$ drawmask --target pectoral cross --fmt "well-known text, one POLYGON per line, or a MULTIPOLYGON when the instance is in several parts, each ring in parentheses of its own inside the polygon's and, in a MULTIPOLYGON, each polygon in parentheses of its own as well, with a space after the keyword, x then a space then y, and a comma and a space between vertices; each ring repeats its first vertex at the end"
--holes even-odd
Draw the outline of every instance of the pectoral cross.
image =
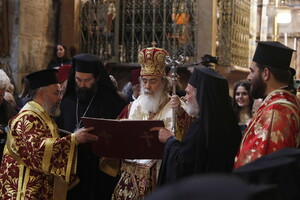
POLYGON ((109 138, 113 137, 109 134, 108 134, 104 131, 100 133, 102 134, 99 135, 100 139, 102 136, 104 138, 107 145, 108 146, 110 146, 109 138))
POLYGON ((151 144, 151 140, 153 137, 153 135, 149 135, 148 133, 150 132, 146 132, 142 133, 145 134, 140 136, 141 138, 146 140, 147 146, 149 147, 153 146, 151 144))

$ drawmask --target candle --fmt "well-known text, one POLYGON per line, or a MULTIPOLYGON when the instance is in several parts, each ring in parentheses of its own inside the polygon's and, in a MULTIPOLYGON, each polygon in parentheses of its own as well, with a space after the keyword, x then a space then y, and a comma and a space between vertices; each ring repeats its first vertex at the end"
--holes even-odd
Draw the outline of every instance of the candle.
POLYGON ((285 31, 284 36, 284 43, 287 47, 287 33, 285 31))

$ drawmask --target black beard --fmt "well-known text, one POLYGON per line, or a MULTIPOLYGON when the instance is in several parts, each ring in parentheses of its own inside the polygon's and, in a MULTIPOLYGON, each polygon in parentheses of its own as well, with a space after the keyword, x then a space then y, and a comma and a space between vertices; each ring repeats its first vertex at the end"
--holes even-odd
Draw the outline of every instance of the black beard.
POLYGON ((251 83, 252 85, 250 90, 250 94, 254 99, 263 98, 265 97, 266 84, 265 84, 260 76, 258 78, 254 79, 252 79, 251 83))
POLYGON ((97 83, 93 84, 91 88, 87 88, 85 87, 81 88, 76 85, 76 93, 79 100, 83 102, 87 102, 90 101, 97 89, 97 84, 95 84, 97 83))

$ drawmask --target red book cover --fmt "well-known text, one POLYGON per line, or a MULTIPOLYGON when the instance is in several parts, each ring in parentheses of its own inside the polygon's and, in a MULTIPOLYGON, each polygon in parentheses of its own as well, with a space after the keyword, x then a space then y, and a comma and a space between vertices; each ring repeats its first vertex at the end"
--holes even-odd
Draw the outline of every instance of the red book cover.
POLYGON ((164 124, 162 120, 131 120, 125 119, 117 120, 107 119, 93 118, 83 117, 82 119, 84 127, 94 127, 94 130, 90 132, 99 136, 99 141, 91 143, 93 151, 97 155, 101 157, 110 157, 132 159, 162 159, 164 144, 158 141, 158 131, 149 131, 150 128, 155 127, 164 127, 164 124))

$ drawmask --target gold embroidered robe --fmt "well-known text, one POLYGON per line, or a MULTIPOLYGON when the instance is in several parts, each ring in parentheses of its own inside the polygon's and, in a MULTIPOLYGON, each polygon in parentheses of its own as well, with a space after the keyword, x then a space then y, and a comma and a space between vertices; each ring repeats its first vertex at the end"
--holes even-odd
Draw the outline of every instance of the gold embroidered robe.
MULTIPOLYGON (((112 199, 119 200, 123 200, 128 199, 132 200, 143 199, 145 195, 152 191, 156 187, 157 181, 157 177, 160 164, 162 160, 146 160, 136 159, 134 160, 122 160, 121 165, 121 172, 120 170, 121 177, 114 191, 112 199)), ((139 98, 133 102, 130 107, 126 107, 121 114, 123 113, 122 119, 126 114, 128 119, 147 120, 163 120, 165 127, 171 129, 172 127, 172 109, 170 106, 170 97, 168 96, 162 103, 158 109, 157 113, 147 113, 143 112, 141 106, 139 98)), ((182 138, 184 133, 185 133, 192 121, 192 117, 188 116, 184 109, 186 105, 184 102, 180 102, 182 106, 180 114, 177 115, 176 124, 176 136, 180 141, 182 138)))
POLYGON ((282 89, 279 89, 272 92, 266 97, 248 125, 241 143, 239 151, 235 159, 235 164, 234 168, 237 168, 255 160, 260 157, 286 147, 292 147, 294 148, 299 147, 300 131, 300 103, 294 95, 287 91, 282 89))
POLYGON ((53 120, 47 113, 38 103, 31 101, 25 105, 18 115, 13 118, 9 124, 9 130, 7 142, 5 146, 3 157, 0 170, 0 196, 2 200, 62 200, 66 198, 66 194, 70 180, 74 180, 76 161, 76 142, 73 134, 66 137, 60 138, 56 124, 53 120))

